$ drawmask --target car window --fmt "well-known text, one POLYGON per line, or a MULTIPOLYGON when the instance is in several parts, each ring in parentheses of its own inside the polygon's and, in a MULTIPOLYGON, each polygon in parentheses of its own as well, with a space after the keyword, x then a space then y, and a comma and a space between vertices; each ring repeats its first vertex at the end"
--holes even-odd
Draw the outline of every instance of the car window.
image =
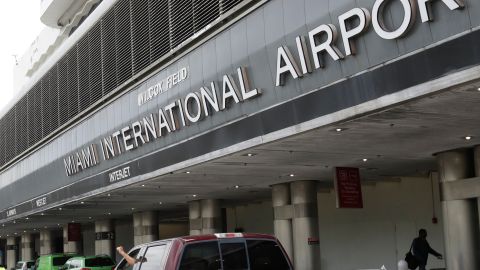
POLYGON ((33 262, 27 262, 27 268, 30 268, 36 263, 32 261, 33 262))
POLYGON ((15 267, 15 269, 21 269, 23 265, 23 263, 17 263, 15 267))
POLYGON ((285 256, 280 247, 277 243, 273 241, 259 240, 247 240, 248 251, 251 270, 289 270, 290 268, 289 264, 285 256))
MULTIPOLYGON (((119 264, 117 268, 117 270, 132 270, 133 268, 133 266, 130 266, 125 259, 122 259, 119 264)), ((139 259, 138 257, 140 249, 134 249, 136 250, 132 250, 128 255, 138 260, 139 259)))
POLYGON ((106 266, 110 266, 114 265, 114 263, 112 259, 108 257, 97 257, 93 258, 85 259, 85 267, 97 267, 106 266))
POLYGON ((182 257, 180 265, 179 270, 213 270, 221 269, 220 262, 220 258, 218 245, 218 241, 211 241, 209 242, 194 243, 186 246, 184 251, 182 257))
POLYGON ((61 257, 54 257, 52 260, 53 267, 54 266, 60 266, 64 265, 67 260, 71 258, 71 256, 65 256, 61 257))
POLYGON ((148 247, 148 248, 145 253, 145 254, 141 260, 142 262, 140 268, 142 270, 155 270, 162 269, 162 260, 164 256, 166 248, 166 245, 157 245, 159 246, 154 246, 148 247))
POLYGON ((224 270, 248 270, 247 256, 244 242, 236 243, 221 243, 220 245, 224 270))

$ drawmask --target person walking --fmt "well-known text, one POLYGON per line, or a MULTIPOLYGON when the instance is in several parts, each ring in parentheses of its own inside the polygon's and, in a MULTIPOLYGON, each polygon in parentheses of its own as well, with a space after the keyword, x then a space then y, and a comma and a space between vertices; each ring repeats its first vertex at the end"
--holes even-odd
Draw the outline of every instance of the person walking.
POLYGON ((430 247, 430 246, 426 238, 427 238, 427 231, 424 229, 420 229, 419 232, 419 236, 413 240, 412 247, 412 252, 416 259, 417 259, 419 266, 418 270, 426 270, 426 267, 428 259, 428 255, 431 254, 435 256, 439 259, 443 259, 443 256, 439 253, 430 247))

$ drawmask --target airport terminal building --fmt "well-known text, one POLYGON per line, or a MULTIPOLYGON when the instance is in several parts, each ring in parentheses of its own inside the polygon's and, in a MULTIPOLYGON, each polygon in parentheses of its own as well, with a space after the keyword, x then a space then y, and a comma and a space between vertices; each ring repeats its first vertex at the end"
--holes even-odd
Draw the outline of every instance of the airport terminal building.
POLYGON ((274 234, 282 243, 297 269, 346 270, 396 268, 398 260, 403 259, 420 227, 428 230, 430 245, 445 256, 445 260, 429 259, 430 269, 468 270, 480 269, 480 122, 480 45, 480 2, 476 0, 78 0, 41 0, 41 20, 47 26, 14 68, 16 97, 0 114, 0 239, 1 261, 10 269, 19 261, 55 252, 69 252, 88 255, 114 254, 114 246, 132 247, 137 244, 170 237, 235 231, 274 234))

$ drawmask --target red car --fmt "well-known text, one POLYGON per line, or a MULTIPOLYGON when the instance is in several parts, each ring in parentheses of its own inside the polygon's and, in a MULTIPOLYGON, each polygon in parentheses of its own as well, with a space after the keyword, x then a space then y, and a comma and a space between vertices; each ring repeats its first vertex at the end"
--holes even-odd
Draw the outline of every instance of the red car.
POLYGON ((195 236, 188 236, 152 242, 136 246, 127 253, 137 261, 134 266, 129 266, 124 259, 117 265, 116 270, 234 270, 293 270, 292 264, 278 240, 273 236, 261 234, 239 233, 223 233, 222 234, 195 236))

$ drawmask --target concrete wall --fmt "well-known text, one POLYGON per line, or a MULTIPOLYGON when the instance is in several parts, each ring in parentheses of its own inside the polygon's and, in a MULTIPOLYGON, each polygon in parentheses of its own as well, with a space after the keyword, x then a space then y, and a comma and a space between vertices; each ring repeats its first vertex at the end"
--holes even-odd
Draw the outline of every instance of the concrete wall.
MULTIPOLYGON (((335 193, 318 193, 319 222, 322 270, 379 269, 383 264, 388 269, 396 269, 398 260, 403 259, 419 229, 426 228, 429 234, 428 240, 431 246, 440 253, 444 254, 442 222, 437 180, 433 180, 436 215, 438 219, 438 224, 433 224, 432 186, 429 178, 408 178, 398 182, 379 183, 375 185, 363 186, 364 204, 365 208, 360 210, 346 209, 335 209, 335 193)), ((445 268, 444 261, 440 261, 430 256, 428 268, 445 268)))
POLYGON ((271 201, 265 201, 260 203, 254 203, 232 207, 227 208, 227 231, 231 232, 235 231, 235 228, 242 228, 244 232, 251 232, 260 233, 273 234, 273 210, 271 201))
POLYGON ((188 222, 180 223, 177 222, 173 223, 161 223, 158 225, 159 233, 159 239, 166 239, 175 237, 184 236, 189 234, 189 224, 188 222))
POLYGON ((83 250, 83 255, 88 256, 96 255, 95 254, 95 228, 94 224, 82 224, 82 230, 83 250))
MULTIPOLYGON (((122 245, 126 251, 130 250, 134 245, 133 237, 134 235, 133 226, 133 222, 131 218, 127 219, 115 220, 115 226, 114 224, 115 234, 115 247, 122 245)), ((121 256, 119 256, 115 251, 116 258, 115 259, 118 263, 121 259, 121 256)))

